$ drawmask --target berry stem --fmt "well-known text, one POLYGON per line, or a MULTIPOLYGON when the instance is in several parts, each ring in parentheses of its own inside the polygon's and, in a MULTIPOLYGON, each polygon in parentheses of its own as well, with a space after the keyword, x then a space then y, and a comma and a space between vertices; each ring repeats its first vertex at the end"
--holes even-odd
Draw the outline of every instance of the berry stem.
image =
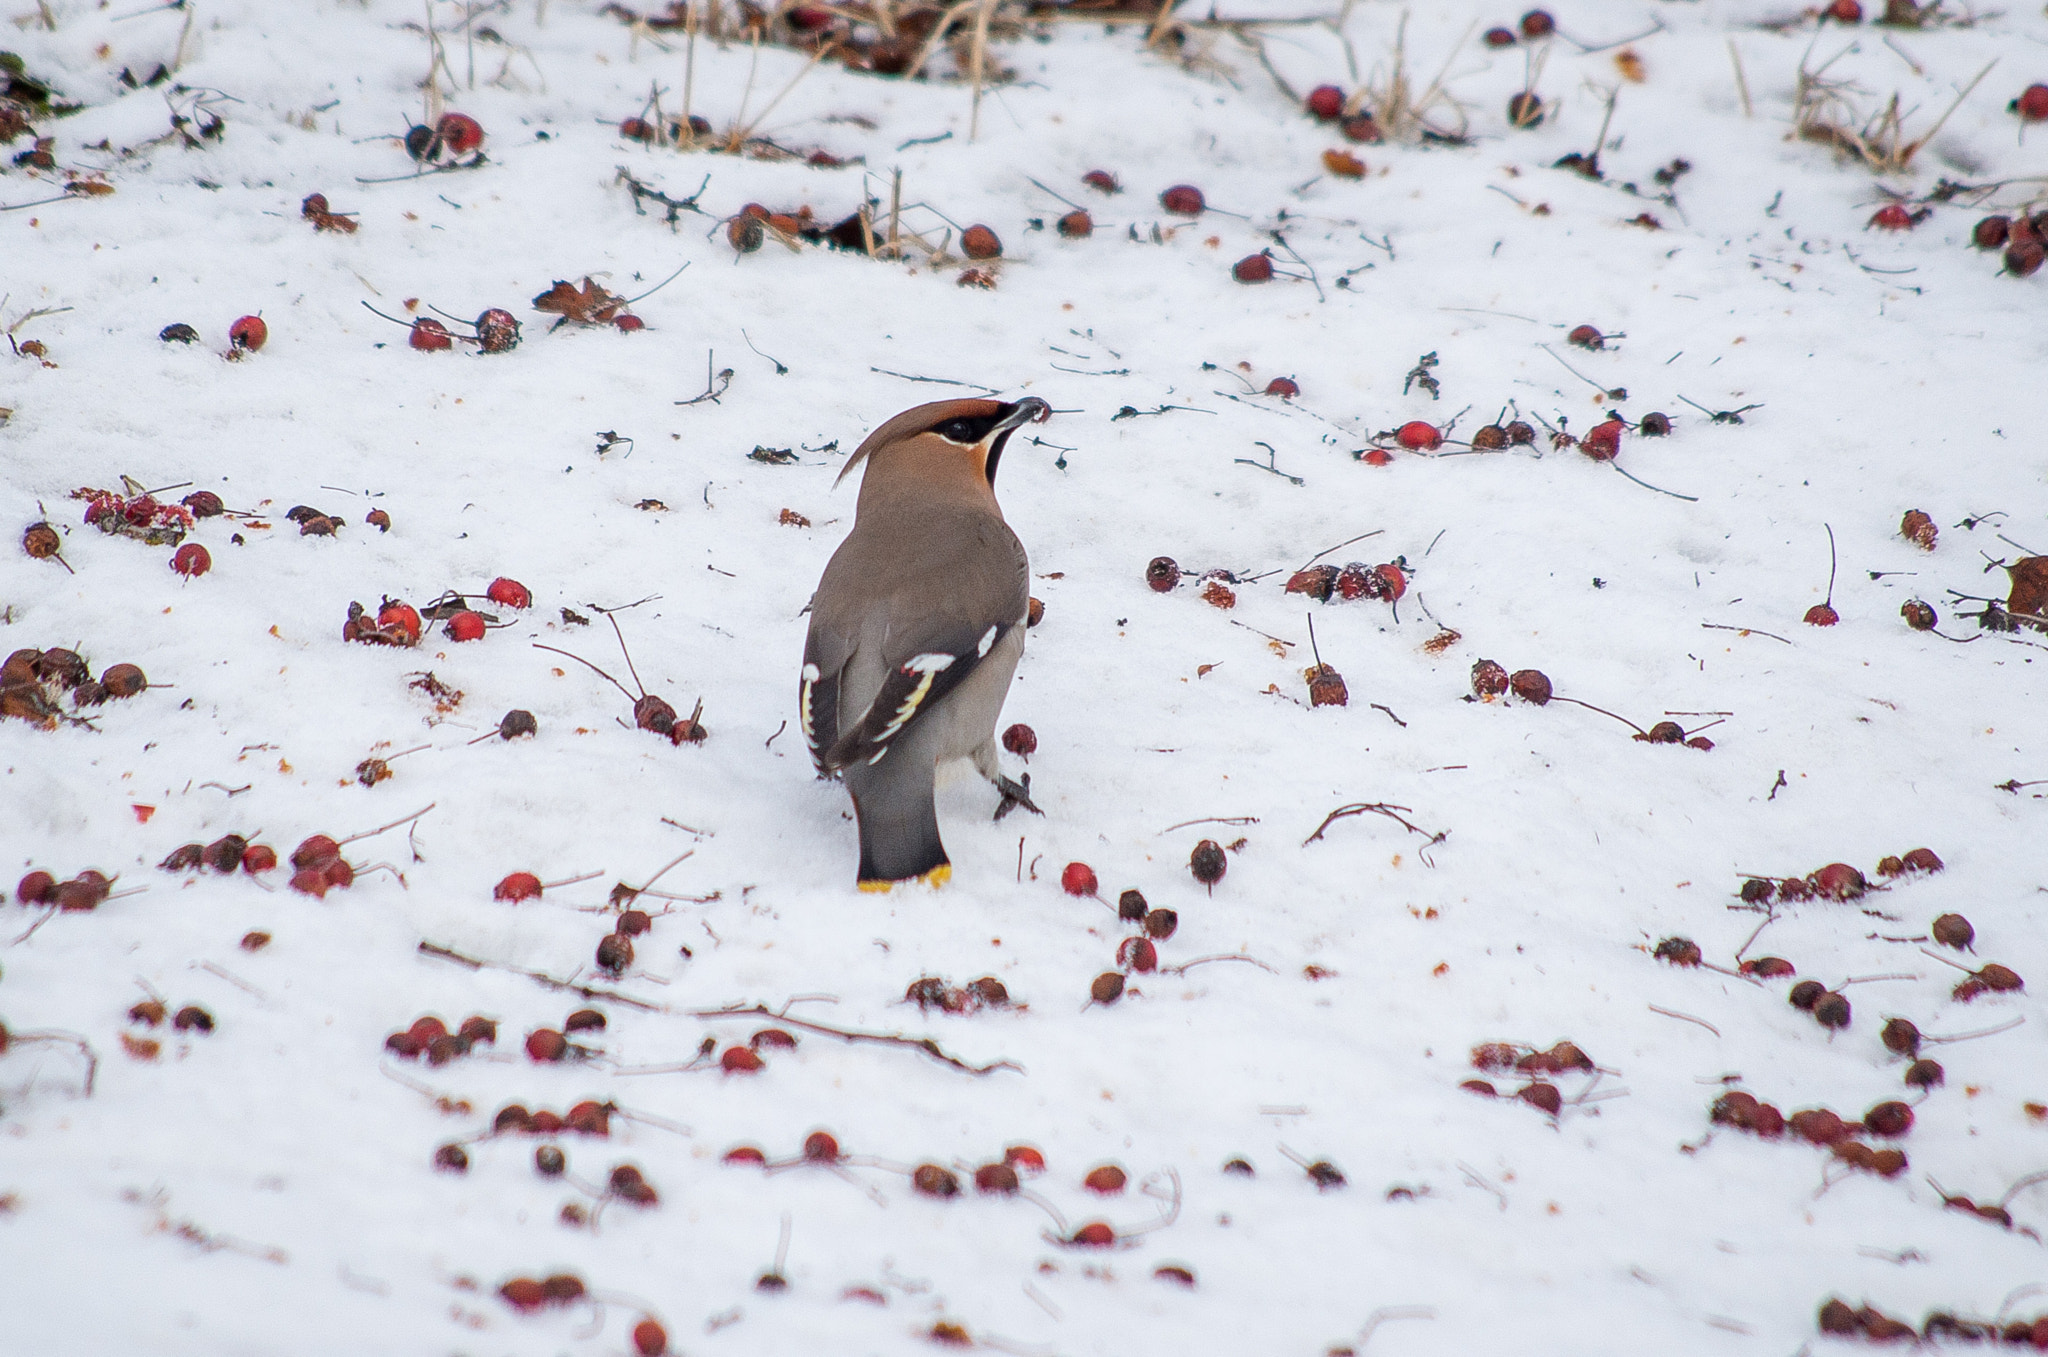
POLYGON ((1639 734, 1646 734, 1643 728, 1626 718, 1605 709, 1578 699, 1553 694, 1551 701, 1562 701, 1572 703, 1611 717, 1628 726, 1639 734))
POLYGON ((1823 524, 1827 532, 1830 548, 1830 568, 1828 589, 1825 601, 1828 606, 1832 606, 1832 590, 1836 575, 1836 549, 1835 540, 1831 525, 1823 524))
POLYGON ((375 829, 367 831, 339 840, 338 846, 346 845, 367 838, 372 837, 417 820, 436 807, 437 801, 416 812, 375 829))
POLYGON ((636 696, 605 671, 586 660, 569 652, 550 646, 534 643, 534 648, 540 649, 563 655, 584 665, 614 685, 631 701, 637 701, 636 696))

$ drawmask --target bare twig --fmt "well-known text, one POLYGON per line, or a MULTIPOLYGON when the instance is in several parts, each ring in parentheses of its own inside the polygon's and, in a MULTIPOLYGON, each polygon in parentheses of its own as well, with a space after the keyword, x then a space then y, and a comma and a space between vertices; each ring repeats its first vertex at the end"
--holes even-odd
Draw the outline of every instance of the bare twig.
POLYGON ((1702 1019, 1691 1015, 1649 1004, 1649 1010, 1658 1014, 1690 1022, 1703 1027, 1718 1038, 1721 1034, 1716 1027, 1702 1019))
POLYGON ((1322 839, 1327 828, 1338 819, 1368 813, 1376 814, 1393 820, 1412 833, 1425 837, 1428 841, 1418 855, 1428 865, 1434 865, 1428 858, 1427 849, 1446 841, 1449 831, 1432 833, 1408 821, 1403 813, 1412 813, 1411 808, 1381 802, 1371 803, 1355 803, 1340 807, 1328 814, 1314 832, 1303 842, 1303 846, 1322 839))
POLYGON ((1023 1073, 1023 1067, 1007 1059, 998 1060, 982 1066, 975 1066, 949 1054, 932 1038, 918 1038, 892 1033, 879 1033, 837 1027, 789 1016, 786 1003, 781 1012, 759 1003, 747 1006, 731 1006, 719 1009, 693 1011, 691 1016, 708 1020, 744 1016, 759 1016, 819 1034, 837 1037, 850 1043, 863 1043, 902 1047, 919 1051, 948 1066, 976 1076, 984 1076, 1000 1069, 1008 1069, 1023 1073))

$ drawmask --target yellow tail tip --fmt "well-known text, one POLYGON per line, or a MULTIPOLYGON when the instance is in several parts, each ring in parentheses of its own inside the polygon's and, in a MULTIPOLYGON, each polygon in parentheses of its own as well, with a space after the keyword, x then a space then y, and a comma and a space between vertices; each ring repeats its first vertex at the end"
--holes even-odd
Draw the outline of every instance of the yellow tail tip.
POLYGON ((899 886, 920 884, 936 888, 949 881, 951 874, 950 863, 943 863, 916 877, 897 880, 860 880, 857 887, 860 891, 868 893, 886 893, 899 886))

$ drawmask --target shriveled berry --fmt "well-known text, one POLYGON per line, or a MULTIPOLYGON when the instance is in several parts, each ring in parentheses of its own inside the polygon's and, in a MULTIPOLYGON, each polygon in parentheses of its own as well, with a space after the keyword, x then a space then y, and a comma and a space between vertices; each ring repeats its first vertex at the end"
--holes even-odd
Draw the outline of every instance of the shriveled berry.
POLYGON ((1740 898, 1747 903, 1765 903, 1771 900, 1776 892, 1776 883, 1768 878, 1750 878, 1745 880, 1739 892, 1740 898))
POLYGON ((1192 850, 1188 866, 1195 879, 1213 892, 1214 885, 1221 881, 1226 874, 1228 863, 1224 849, 1214 840, 1204 839, 1192 850))
POLYGON ((1082 177, 1082 182, 1089 187, 1103 193, 1112 195, 1121 192, 1121 187, 1115 176, 1107 171, 1098 169, 1086 172, 1082 177))
POLYGON ((1679 744, 1685 742, 1685 732, 1678 723, 1670 721, 1660 721, 1635 738, 1645 742, 1679 744))
POLYGON ((1832 1298, 1821 1306, 1818 1316, 1818 1326, 1821 1332, 1839 1335, 1852 1335, 1858 1332, 1859 1326, 1856 1313, 1849 1305, 1839 1299, 1832 1298))
POLYGON ((458 1036, 473 1044, 480 1043, 495 1044, 498 1026, 496 1021, 479 1015, 472 1015, 464 1020, 458 1030, 458 1036))
POLYGON ((756 1031, 749 1039, 749 1047, 755 1049, 767 1049, 794 1050, 797 1045, 797 1039, 789 1033, 779 1028, 770 1027, 756 1031))
POLYGON ((1173 558, 1162 556, 1154 558, 1148 565, 1145 574, 1148 585, 1156 592, 1164 593, 1169 592, 1176 588, 1181 578, 1181 571, 1173 558))
POLYGON ((563 1118, 564 1129, 582 1134, 600 1137, 608 1136, 610 1107, 592 1100, 586 1100, 571 1107, 563 1118))
POLYGON ((1495 661, 1488 659, 1480 659, 1471 668, 1471 685, 1474 695, 1487 700, 1501 696, 1509 690, 1510 680, 1507 671, 1495 661))
POLYGON ((960 1190, 959 1178, 953 1172, 937 1164, 919 1164, 911 1173, 911 1183, 914 1190, 923 1195, 944 1199, 957 1195, 960 1190))
POLYGON ((1512 674, 1509 679, 1509 688, 1516 697, 1539 706, 1547 704, 1553 694, 1551 682, 1542 672, 1531 669, 1525 669, 1512 674))
POLYGON ((1162 941, 1172 937, 1177 930, 1178 924, 1178 913, 1170 909, 1161 908, 1149 911, 1143 917, 1143 927, 1148 936, 1162 941))
POLYGON ((1914 1061, 1905 1072, 1904 1081, 1909 1086, 1925 1090, 1941 1086, 1945 1081, 1945 1073, 1942 1066, 1935 1060, 1925 1058, 1914 1061))
POLYGON ((634 959, 634 949, 629 937, 617 932, 603 936, 595 950, 595 961, 599 967, 615 976, 621 974, 631 967, 634 959))
POLYGON ((533 736, 537 734, 537 720, 531 712, 521 709, 510 709, 502 719, 498 728, 498 734, 501 739, 508 740, 524 736, 533 736))
POLYGON ((1474 433, 1470 441, 1470 446, 1476 450, 1489 451, 1501 450, 1508 446, 1508 439, 1505 429, 1498 425, 1490 424, 1482 427, 1474 433))
POLYGON ((1681 937, 1669 937, 1658 943, 1653 953, 1656 958, 1678 967, 1698 967, 1703 959, 1703 953, 1698 944, 1689 939, 1681 937))
POLYGON ((1805 980, 1794 985, 1789 993, 1788 1000, 1795 1008, 1811 1011, 1822 996, 1827 993, 1826 987, 1820 982, 1815 980, 1805 980))
POLYGON ((985 976, 969 982, 965 989, 969 1000, 985 1007, 998 1008, 1009 1006, 1011 1001, 1007 987, 997 977, 985 976))
POLYGON ((1794 1134, 1816 1145, 1832 1145, 1850 1138, 1853 1133, 1852 1128, 1830 1109, 1817 1108, 1797 1110, 1788 1117, 1788 1125, 1794 1134))
POLYGON ((2024 989, 2023 979, 2012 969, 1997 963, 1989 963, 1976 972, 1973 977, 1993 992, 2010 992, 2024 989))
POLYGON ((178 322, 165 326, 159 333, 159 340, 166 343, 175 342, 190 344, 199 342, 200 336, 196 329, 188 323, 178 322))
POLYGON ((1796 967, 1786 959, 1770 956, 1745 960, 1740 967, 1741 973, 1765 979, 1789 977, 1796 974, 1796 967))
POLYGON ((1092 1002, 1107 1005, 1115 1003, 1124 992, 1124 976, 1118 972, 1104 972, 1091 983, 1090 990, 1092 1002))
POLYGON ((486 354, 496 354, 508 352, 517 347, 520 340, 520 324, 510 312, 500 308, 490 308, 482 312, 473 323, 480 351, 486 354))
POLYGON ((196 1032, 203 1035, 212 1033, 215 1027, 215 1020, 207 1010, 197 1005, 188 1005, 178 1010, 171 1021, 175 1030, 196 1032))
POLYGON ((1558 1115, 1562 1106, 1561 1092, 1553 1085, 1538 1081, 1525 1086, 1516 1093, 1517 1098, 1552 1116, 1558 1115))
POLYGON ((1901 608, 1901 616, 1910 628, 1923 631, 1930 630, 1937 626, 1939 619, 1936 610, 1922 600, 1908 600, 1901 608))
POLYGON ((452 1142, 441 1145, 436 1149, 433 1160, 434 1167, 440 1171, 462 1174, 467 1172, 469 1167, 469 1157, 466 1151, 461 1145, 452 1142))
POLYGON ((1580 450, 1596 460, 1612 460, 1619 454, 1622 433, 1628 428, 1621 419, 1608 419, 1590 428, 1579 443, 1580 450))
POLYGON ((189 843, 176 848, 158 864, 159 868, 166 871, 189 871, 199 868, 205 862, 205 846, 195 843, 189 843))
POLYGON ((1934 873, 1943 870, 1945 865, 1939 857, 1930 849, 1922 847, 1909 850, 1903 857, 1903 865, 1909 871, 1934 873))

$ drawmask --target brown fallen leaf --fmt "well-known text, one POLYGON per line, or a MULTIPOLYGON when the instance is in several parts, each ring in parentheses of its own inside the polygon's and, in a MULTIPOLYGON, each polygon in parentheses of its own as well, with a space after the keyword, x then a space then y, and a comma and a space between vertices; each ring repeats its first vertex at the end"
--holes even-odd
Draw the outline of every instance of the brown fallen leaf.
POLYGON ((625 299, 609 292, 585 276, 580 290, 566 281, 557 280, 549 290, 533 299, 532 306, 539 312, 561 315, 565 320, 594 325, 610 323, 627 304, 625 299))

